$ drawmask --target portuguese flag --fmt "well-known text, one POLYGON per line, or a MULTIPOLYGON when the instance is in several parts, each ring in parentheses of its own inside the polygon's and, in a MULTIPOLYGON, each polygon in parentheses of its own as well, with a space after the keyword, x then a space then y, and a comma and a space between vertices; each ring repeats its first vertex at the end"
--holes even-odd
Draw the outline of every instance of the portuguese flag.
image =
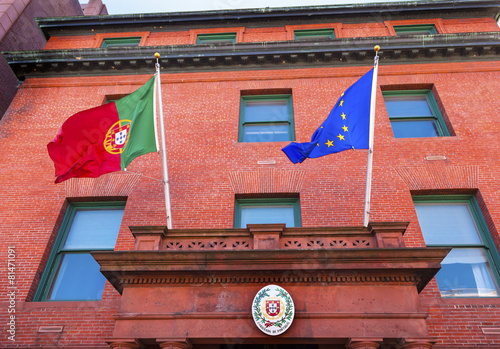
POLYGON ((155 77, 153 76, 147 83, 134 92, 118 100, 101 106, 76 113, 70 117, 64 122, 54 140, 47 145, 49 155, 54 162, 56 179, 54 183, 59 183, 74 177, 98 177, 103 174, 125 169, 131 161, 137 157, 148 153, 157 151, 157 147, 154 116, 155 112, 155 77))

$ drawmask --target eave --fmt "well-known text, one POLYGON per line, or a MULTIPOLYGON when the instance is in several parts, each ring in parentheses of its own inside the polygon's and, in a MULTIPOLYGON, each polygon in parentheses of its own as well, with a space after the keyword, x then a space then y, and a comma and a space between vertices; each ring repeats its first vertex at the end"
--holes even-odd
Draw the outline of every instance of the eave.
POLYGON ((154 52, 160 52, 162 71, 166 73, 235 70, 282 69, 309 67, 329 67, 355 65, 371 65, 374 53, 373 48, 376 44, 381 46, 380 56, 385 64, 402 64, 465 61, 482 61, 497 60, 500 53, 500 32, 472 33, 356 38, 347 38, 319 41, 291 41, 204 45, 152 46, 124 48, 109 48, 7 52, 3 53, 12 69, 20 80, 30 77, 53 77, 76 76, 150 74, 154 69, 154 52))

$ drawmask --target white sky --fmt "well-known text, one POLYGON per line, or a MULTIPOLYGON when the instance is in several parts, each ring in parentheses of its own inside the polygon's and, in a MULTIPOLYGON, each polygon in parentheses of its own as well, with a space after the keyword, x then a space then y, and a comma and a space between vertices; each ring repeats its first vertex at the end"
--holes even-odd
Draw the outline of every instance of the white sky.
MULTIPOLYGON (((277 7, 293 7, 298 6, 321 5, 344 4, 364 3, 387 2, 405 2, 405 0, 102 0, 106 6, 109 14, 120 14, 143 13, 192 11, 231 9, 252 8, 277 7)), ((82 0, 80 2, 87 2, 87 0, 82 0)))

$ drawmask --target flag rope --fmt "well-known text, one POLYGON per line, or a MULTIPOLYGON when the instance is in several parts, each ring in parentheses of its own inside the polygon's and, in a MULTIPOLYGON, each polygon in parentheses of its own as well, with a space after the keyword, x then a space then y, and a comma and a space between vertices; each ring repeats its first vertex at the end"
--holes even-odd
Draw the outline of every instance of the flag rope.
POLYGON ((139 176, 147 178, 155 181, 162 182, 164 181, 161 179, 151 177, 140 173, 134 172, 127 170, 126 171, 122 171, 125 173, 135 175, 139 175, 139 176))

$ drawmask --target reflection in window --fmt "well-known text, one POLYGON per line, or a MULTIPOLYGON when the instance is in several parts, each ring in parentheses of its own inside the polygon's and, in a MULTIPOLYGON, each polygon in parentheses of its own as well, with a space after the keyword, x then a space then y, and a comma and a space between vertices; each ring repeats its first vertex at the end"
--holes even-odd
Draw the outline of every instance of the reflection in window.
POLYGON ((100 267, 91 255, 89 251, 102 250, 113 250, 116 242, 124 211, 124 205, 120 203, 96 203, 94 204, 74 204, 69 207, 57 238, 46 269, 44 273, 40 287, 36 297, 40 300, 57 300, 61 301, 78 300, 100 300, 102 295, 106 279, 100 272, 100 267))
POLYGON ((415 207, 423 235, 427 246, 451 246, 452 250, 443 261, 441 270, 437 273, 436 278, 442 297, 498 297, 500 290, 498 286, 497 271, 493 269, 494 261, 498 253, 491 241, 491 237, 482 223, 482 218, 476 202, 470 199, 426 200, 422 197, 414 197, 415 207))

